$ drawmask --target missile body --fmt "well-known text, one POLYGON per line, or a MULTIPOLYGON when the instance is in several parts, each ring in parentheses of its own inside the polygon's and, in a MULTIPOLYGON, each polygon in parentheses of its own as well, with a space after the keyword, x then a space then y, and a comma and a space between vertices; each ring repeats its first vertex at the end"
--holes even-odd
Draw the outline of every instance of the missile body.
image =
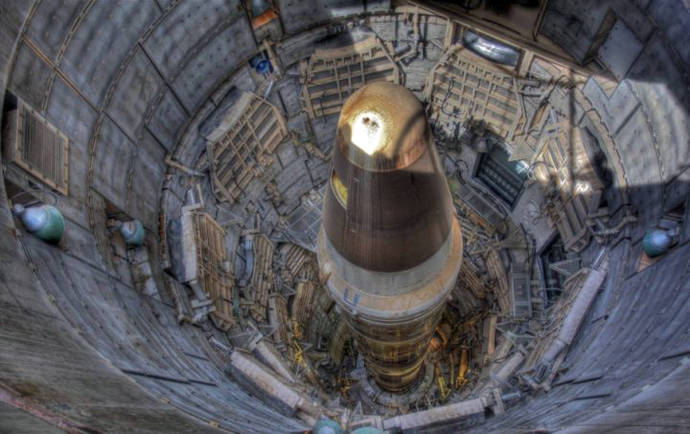
POLYGON ((403 392, 413 385, 423 363, 432 334, 439 320, 449 293, 455 284, 462 258, 462 239, 449 192, 422 105, 411 92, 401 86, 384 82, 376 82, 364 86, 348 98, 341 111, 333 154, 331 177, 325 193, 322 224, 318 244, 319 267, 329 292, 344 314, 369 373, 380 387, 388 391, 403 392))

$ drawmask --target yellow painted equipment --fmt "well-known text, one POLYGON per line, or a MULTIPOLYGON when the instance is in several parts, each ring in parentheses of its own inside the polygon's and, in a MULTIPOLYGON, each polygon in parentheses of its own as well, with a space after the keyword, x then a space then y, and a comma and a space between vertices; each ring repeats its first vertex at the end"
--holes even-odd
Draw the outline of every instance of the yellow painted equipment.
POLYGON ((461 352, 459 367, 458 376, 456 380, 456 388, 460 388, 467 383, 466 376, 469 366, 469 352, 467 348, 463 348, 461 352))

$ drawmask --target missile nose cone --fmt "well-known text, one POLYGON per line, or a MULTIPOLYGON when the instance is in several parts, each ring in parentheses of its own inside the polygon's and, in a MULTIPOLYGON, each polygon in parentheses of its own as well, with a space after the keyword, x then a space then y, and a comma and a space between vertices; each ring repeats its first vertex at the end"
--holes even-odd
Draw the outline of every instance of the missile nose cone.
POLYGON ((384 171, 404 168, 416 161, 425 150, 431 138, 423 107, 417 98, 407 89, 402 86, 386 82, 376 82, 363 87, 353 94, 344 104, 338 123, 337 145, 341 153, 353 163, 363 169, 384 171))
POLYGON ((376 82, 360 88, 345 103, 338 123, 331 178, 331 187, 326 194, 324 210, 324 228, 335 249, 348 260, 364 269, 389 272, 408 269, 424 261, 436 252, 446 239, 450 230, 452 213, 451 199, 422 105, 410 91, 401 86, 385 82, 376 82))
POLYGON ((454 216, 450 194, 430 132, 422 105, 410 91, 401 86, 384 82, 376 82, 362 87, 345 102, 339 119, 332 161, 332 170, 324 201, 322 229, 319 235, 318 258, 327 290, 340 307, 354 335, 368 370, 382 389, 399 392, 411 387, 421 370, 432 333, 438 323, 448 295, 455 283, 462 259, 462 239, 459 225, 454 216))

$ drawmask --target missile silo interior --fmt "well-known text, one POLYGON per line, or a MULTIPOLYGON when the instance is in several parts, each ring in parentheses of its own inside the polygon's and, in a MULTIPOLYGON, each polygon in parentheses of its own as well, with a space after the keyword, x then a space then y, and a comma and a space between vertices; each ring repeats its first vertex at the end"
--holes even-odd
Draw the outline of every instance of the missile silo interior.
POLYGON ((459 1, 383 0, 0 0, 0 155, 0 433, 241 433, 652 432, 690 432, 690 4, 685 0, 463 0, 459 1), (397 137, 389 150, 372 145, 382 130, 397 137))

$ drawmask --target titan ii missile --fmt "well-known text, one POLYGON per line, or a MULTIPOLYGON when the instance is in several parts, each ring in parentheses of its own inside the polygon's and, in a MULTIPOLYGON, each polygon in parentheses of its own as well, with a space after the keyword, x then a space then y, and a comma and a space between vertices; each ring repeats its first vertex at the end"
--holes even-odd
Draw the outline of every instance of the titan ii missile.
POLYGON ((424 362, 429 343, 461 266, 462 256, 462 237, 440 161, 422 105, 411 92, 402 86, 384 82, 376 82, 364 86, 349 97, 342 108, 333 152, 330 181, 324 197, 323 220, 318 242, 318 256, 320 271, 329 292, 344 314, 369 373, 382 389, 401 393, 413 385, 424 362))

